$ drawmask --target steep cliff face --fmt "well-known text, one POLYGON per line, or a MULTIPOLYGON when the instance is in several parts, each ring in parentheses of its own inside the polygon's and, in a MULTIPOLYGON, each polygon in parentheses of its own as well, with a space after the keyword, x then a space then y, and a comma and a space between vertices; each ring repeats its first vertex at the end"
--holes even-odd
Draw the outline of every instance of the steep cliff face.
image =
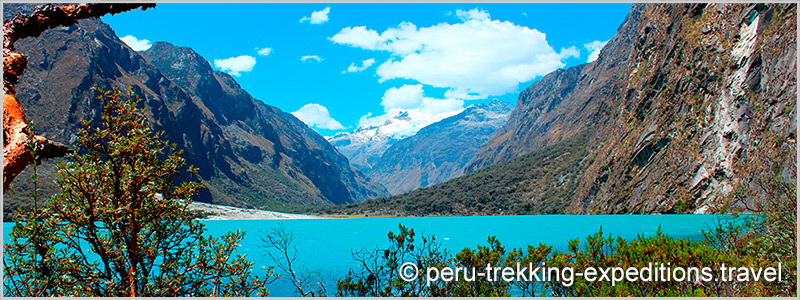
POLYGON ((593 63, 551 73, 521 93, 518 104, 507 125, 485 144, 468 167, 468 171, 503 161, 557 142, 585 130, 593 135, 592 152, 585 162, 585 170, 571 210, 581 212, 624 213, 651 213, 672 211, 677 202, 687 209, 697 208, 697 212, 712 212, 720 208, 724 198, 742 178, 736 172, 734 163, 754 153, 757 142, 773 132, 783 136, 783 148, 796 149, 794 138, 796 111, 796 24, 796 9, 794 5, 697 4, 635 5, 616 35, 601 52, 600 57, 593 63), (753 130, 753 124, 769 124, 768 130, 753 130))
POLYGON ((597 61, 548 74, 521 93, 507 124, 485 143, 466 170, 471 173, 451 181, 390 198, 378 199, 341 208, 342 213, 431 214, 565 213, 711 213, 725 210, 733 196, 749 195, 732 204, 749 210, 754 200, 768 198, 779 191, 762 186, 765 181, 776 180, 793 183, 796 179, 796 129, 797 70, 796 59, 796 4, 635 4, 616 35, 602 50, 597 61), (490 189, 484 188, 493 180, 503 180, 504 186, 490 189), (554 158, 551 163, 536 161, 554 158))
MULTIPOLYGON (((97 85, 103 88, 115 87, 124 91, 129 85, 142 98, 154 128, 165 132, 165 137, 183 149, 187 162, 201 169, 200 175, 208 188, 199 197, 201 201, 240 206, 280 209, 311 205, 325 205, 354 202, 386 194, 385 190, 351 167, 345 157, 339 153, 322 137, 293 116, 252 98, 229 75, 212 70, 207 61, 188 48, 180 48, 164 43, 158 43, 146 53, 137 53, 121 42, 110 28, 99 20, 82 20, 74 26, 46 31, 40 37, 23 40, 17 43, 17 49, 29 56, 29 63, 18 87, 18 95, 30 119, 36 123, 36 131, 54 140, 68 143, 73 139, 82 119, 98 120, 100 104, 94 99, 90 87, 97 85)), ((21 200, 27 197, 25 191, 11 191, 4 196, 21 200)), ((45 173, 50 173, 52 166, 43 166, 45 173)), ((47 185, 53 178, 39 179, 47 185)))
POLYGON ((623 97, 611 102, 612 117, 602 135, 606 137, 590 157, 592 161, 582 179, 572 209, 581 212, 625 213, 684 212, 708 213, 720 210, 737 183, 746 188, 762 171, 767 172, 773 163, 757 160, 765 152, 778 152, 790 153, 790 160, 778 162, 782 169, 790 168, 791 172, 783 172, 784 180, 795 181, 793 162, 796 156, 796 21, 796 5, 734 4, 696 4, 692 5, 650 5, 640 8, 642 18, 634 29, 637 35, 625 72, 620 92, 623 97))
POLYGON ((494 132, 506 122, 513 105, 496 99, 489 103, 474 105, 467 108, 458 114, 427 126, 421 129, 414 135, 395 143, 385 152, 368 174, 373 179, 384 186, 394 195, 445 181, 462 175, 465 166, 479 149, 480 145, 489 139, 494 132))
POLYGON ((611 102, 620 97, 620 90, 625 78, 625 70, 632 51, 640 16, 639 6, 635 6, 620 26, 616 35, 602 50, 599 58, 591 63, 558 70, 546 75, 519 94, 516 107, 510 116, 507 124, 497 131, 491 139, 484 144, 467 167, 465 172, 471 172, 484 167, 509 160, 545 146, 556 144, 584 131, 600 128, 611 118, 611 102))

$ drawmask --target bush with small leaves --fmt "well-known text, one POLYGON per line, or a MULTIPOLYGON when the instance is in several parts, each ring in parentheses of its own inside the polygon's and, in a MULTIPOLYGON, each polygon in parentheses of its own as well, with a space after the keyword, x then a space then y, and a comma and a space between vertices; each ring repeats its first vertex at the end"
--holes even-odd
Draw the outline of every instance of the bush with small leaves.
POLYGON ((104 91, 95 87, 99 100, 103 100, 102 117, 97 127, 85 120, 77 138, 77 150, 66 163, 58 165, 58 182, 63 190, 40 207, 36 207, 25 219, 18 218, 4 250, 4 284, 6 296, 238 296, 265 295, 264 282, 273 276, 269 269, 265 278, 250 275, 252 264, 243 256, 233 254, 244 235, 244 231, 230 232, 220 237, 206 236, 203 224, 192 218, 193 214, 187 207, 202 184, 192 177, 197 170, 190 166, 182 183, 177 183, 185 163, 175 145, 170 145, 150 128, 144 111, 136 107, 140 101, 129 88, 130 97, 122 98, 119 91, 104 91))

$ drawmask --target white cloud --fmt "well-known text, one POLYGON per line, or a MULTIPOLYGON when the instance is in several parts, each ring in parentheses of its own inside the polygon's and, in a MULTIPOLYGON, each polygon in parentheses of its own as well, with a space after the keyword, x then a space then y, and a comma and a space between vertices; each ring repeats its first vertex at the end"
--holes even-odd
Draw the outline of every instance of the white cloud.
POLYGON ((318 62, 321 62, 323 59, 320 57, 316 55, 307 55, 301 57, 301 61, 304 62, 311 60, 318 62))
POLYGON ((298 110, 291 113, 296 117, 311 127, 314 127, 322 129, 339 130, 344 128, 340 123, 331 117, 327 108, 321 105, 313 103, 310 103, 305 105, 298 110))
POLYGON ((329 39, 336 43, 348 45, 354 47, 372 50, 386 50, 383 43, 386 41, 380 34, 373 30, 366 29, 366 26, 359 26, 355 27, 348 27, 343 29, 338 33, 329 39))
POLYGON ((233 76, 240 76, 242 72, 247 72, 251 71, 256 63, 256 61, 254 57, 246 55, 241 55, 241 56, 224 59, 214 59, 214 66, 224 72, 228 73, 233 76))
POLYGON ((360 72, 365 70, 374 64, 375 60, 375 59, 371 58, 366 60, 362 61, 362 66, 360 67, 356 66, 355 63, 351 63, 351 64, 346 70, 341 73, 347 73, 360 72))
POLYGON ((559 53, 562 59, 566 59, 572 57, 578 58, 580 55, 580 53, 575 46, 573 46, 569 48, 564 48, 562 47, 560 52, 559 53))
POLYGON ((146 39, 142 39, 140 40, 135 37, 131 35, 128 35, 121 38, 120 39, 135 51, 144 51, 150 48, 152 45, 150 41, 146 39))
POLYGON ((460 18, 463 21, 476 20, 480 21, 485 20, 489 20, 490 16, 488 12, 487 12, 476 8, 468 11, 458 10, 456 12, 456 16, 460 18))
POLYGON ((442 23, 430 27, 418 28, 413 23, 405 22, 394 28, 390 28, 381 33, 363 26, 345 28, 329 39, 335 43, 363 49, 389 52, 393 57, 379 65, 376 72, 381 82, 396 78, 411 79, 427 85, 451 89, 444 95, 449 98, 470 99, 479 99, 494 95, 501 95, 516 91, 518 84, 546 74, 565 65, 562 61, 564 55, 571 55, 569 51, 558 53, 548 44, 544 33, 506 21, 492 20, 486 11, 474 9, 469 11, 458 10, 455 14, 464 21, 454 24, 442 23))
POLYGON ((597 41, 598 40, 585 44, 584 45, 584 46, 590 53, 588 57, 587 62, 588 63, 592 62, 597 59, 599 55, 601 50, 608 42, 608 40, 606 41, 597 41))
POLYGON ((385 114, 374 116, 370 113, 361 117, 358 123, 359 127, 381 126, 381 130, 389 133, 396 138, 403 138, 414 134, 421 128, 461 112, 464 108, 464 100, 450 98, 438 99, 424 96, 422 85, 407 85, 397 88, 391 88, 385 92, 382 103, 385 114))
POLYGON ((267 56, 272 52, 272 48, 268 47, 264 48, 262 48, 257 51, 258 55, 263 56, 267 56))
POLYGON ((299 21, 301 22, 305 22, 307 21, 312 24, 321 24, 326 22, 329 20, 328 15, 330 11, 330 7, 326 7, 326 8, 320 11, 313 11, 310 17, 304 17, 299 21))
POLYGON ((422 104, 424 99, 422 85, 418 84, 416 85, 405 85, 399 88, 393 87, 386 91, 382 99, 381 105, 384 107, 384 111, 388 111, 394 108, 405 109, 410 109, 418 107, 422 104))

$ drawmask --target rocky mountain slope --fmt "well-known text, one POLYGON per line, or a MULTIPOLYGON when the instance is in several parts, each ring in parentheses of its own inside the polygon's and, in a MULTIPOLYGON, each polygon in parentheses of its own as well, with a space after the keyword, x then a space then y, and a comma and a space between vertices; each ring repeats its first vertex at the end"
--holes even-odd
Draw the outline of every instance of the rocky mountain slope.
POLYGON ((778 146, 797 152, 794 138, 796 111, 796 9, 794 5, 733 5, 713 4, 677 5, 635 5, 617 34, 602 51, 597 62, 552 73, 520 94, 520 101, 508 124, 487 143, 469 166, 470 170, 509 159, 585 130, 593 132, 597 141, 575 197, 573 210, 578 212, 647 213, 671 211, 676 204, 699 212, 716 211, 723 207, 724 199, 744 177, 736 171, 735 162, 746 159, 756 151, 755 143, 774 133, 782 136, 783 142, 778 146), (760 129, 754 128, 754 124, 770 124, 760 129))
MULTIPOLYGON (((454 207, 470 207, 460 202, 469 199, 495 199, 511 195, 520 195, 491 210, 464 210, 469 214, 496 214, 498 209, 526 214, 525 203, 537 208, 538 194, 518 194, 517 190, 535 191, 531 186, 569 186, 574 187, 562 196, 566 204, 561 212, 582 213, 710 213, 727 210, 735 197, 745 197, 735 205, 747 207, 757 199, 768 199, 774 191, 763 186, 771 181, 795 182, 797 73, 796 56, 796 4, 635 4, 615 36, 602 50, 597 61, 548 74, 521 93, 507 124, 483 145, 466 170, 476 173, 411 193, 349 206, 343 213, 370 213, 427 214, 425 210, 410 211, 411 201, 423 201, 447 186, 455 196, 480 187, 479 173, 494 178, 503 173, 500 164, 539 155, 550 147, 574 147, 569 153, 586 153, 577 163, 576 176, 569 172, 556 176, 540 177, 532 173, 507 189, 482 190, 451 198, 441 203, 425 202, 412 204, 417 207, 439 206, 444 214, 455 211, 454 207), (586 141, 576 144, 567 142, 581 135, 586 141)), ((563 169, 564 162, 552 166, 542 165, 537 167, 563 169)))
POLYGON ((400 140, 415 135, 421 128, 461 112, 459 111, 431 115, 413 110, 395 110, 388 113, 384 122, 380 124, 364 125, 360 126, 352 132, 341 132, 328 139, 338 150, 350 159, 351 164, 365 173, 369 173, 372 167, 376 165, 386 150, 400 140))
POLYGON ((628 77, 620 82, 620 96, 609 103, 611 118, 601 132, 606 138, 590 156, 591 162, 581 180, 572 209, 579 212, 625 213, 686 212, 706 213, 722 211, 729 203, 731 192, 738 187, 755 192, 748 201, 769 198, 774 191, 758 189, 752 185, 778 168, 777 177, 792 183, 796 182, 795 165, 796 154, 797 54, 797 9, 795 4, 695 4, 691 5, 648 5, 641 8, 641 19, 624 74, 628 77), (773 156, 763 161, 762 156, 773 156))
POLYGON ((465 166, 472 158, 482 144, 489 139, 496 130, 506 123, 509 114, 513 108, 512 104, 500 101, 496 99, 489 103, 474 105, 467 108, 458 114, 427 126, 421 129, 414 135, 399 141, 390 146, 370 170, 368 174, 372 179, 386 187, 390 193, 394 195, 445 181, 462 175, 465 166))
MULTIPOLYGON (((351 203, 386 194, 386 190, 349 165, 348 160, 322 137, 293 116, 253 98, 228 75, 212 70, 208 62, 189 48, 176 47, 167 43, 157 43, 145 53, 137 53, 120 41, 111 28, 97 19, 81 21, 78 25, 46 31, 40 37, 18 41, 17 49, 29 56, 29 63, 18 87, 18 95, 30 120, 36 123, 36 131, 52 140, 68 143, 73 139, 82 119, 98 120, 99 105, 89 88, 96 85, 108 89, 114 87, 124 91, 129 85, 142 98, 154 128, 165 132, 165 137, 182 148, 189 164, 199 167, 201 177, 208 188, 198 197, 201 201, 245 207, 282 210, 299 207, 351 203)), ((4 194, 6 208, 11 208, 27 201, 30 175, 22 173, 10 192, 4 194)), ((53 192, 52 164, 41 166, 40 183, 53 192)), ((4 18, 14 17, 14 6, 5 4, 4 18)))
POLYGON ((341 132, 327 139, 333 145, 350 160, 351 164, 363 172, 368 172, 388 148, 401 139, 408 136, 404 134, 396 135, 390 128, 409 122, 409 118, 406 112, 393 116, 380 126, 361 126, 357 128, 352 132, 341 132))
POLYGON ((579 134, 553 145, 547 146, 508 161, 492 165, 439 184, 413 190, 403 194, 390 197, 371 199, 363 202, 315 209, 315 213, 339 215, 375 216, 505 215, 534 214, 558 214, 565 213, 577 186, 577 179, 584 167, 580 164, 589 152, 583 145, 589 140, 587 134, 579 134))

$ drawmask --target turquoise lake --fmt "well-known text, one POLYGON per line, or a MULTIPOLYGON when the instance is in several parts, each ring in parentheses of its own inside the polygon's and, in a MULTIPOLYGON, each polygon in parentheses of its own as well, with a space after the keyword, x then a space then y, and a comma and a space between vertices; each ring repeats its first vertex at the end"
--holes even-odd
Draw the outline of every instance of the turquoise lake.
MULTIPOLYGON (((495 235, 507 250, 542 243, 553 245, 555 249, 565 251, 569 239, 580 238, 582 242, 585 237, 596 232, 602 227, 604 233, 631 239, 643 234, 647 236, 654 235, 660 225, 664 233, 676 238, 703 239, 701 230, 707 230, 714 226, 719 218, 729 218, 728 216, 708 215, 535 215, 531 216, 434 217, 388 218, 320 219, 272 220, 245 220, 205 221, 209 235, 218 236, 228 231, 240 229, 247 233, 238 251, 254 263, 254 271, 261 273, 261 267, 273 265, 261 247, 260 231, 283 224, 287 231, 293 233, 299 254, 298 262, 308 269, 321 271, 323 277, 342 278, 350 268, 358 267, 351 257, 351 250, 373 249, 377 246, 384 247, 389 245, 387 235, 389 231, 398 232, 398 223, 413 228, 417 234, 435 235, 442 246, 455 253, 466 247, 474 248, 479 244, 484 245, 488 236, 495 235)), ((271 296, 294 296, 291 284, 282 278, 268 286, 271 296)), ((14 223, 3 223, 4 242, 14 223)), ((329 294, 335 294, 335 281, 331 280, 327 283, 329 294)))

